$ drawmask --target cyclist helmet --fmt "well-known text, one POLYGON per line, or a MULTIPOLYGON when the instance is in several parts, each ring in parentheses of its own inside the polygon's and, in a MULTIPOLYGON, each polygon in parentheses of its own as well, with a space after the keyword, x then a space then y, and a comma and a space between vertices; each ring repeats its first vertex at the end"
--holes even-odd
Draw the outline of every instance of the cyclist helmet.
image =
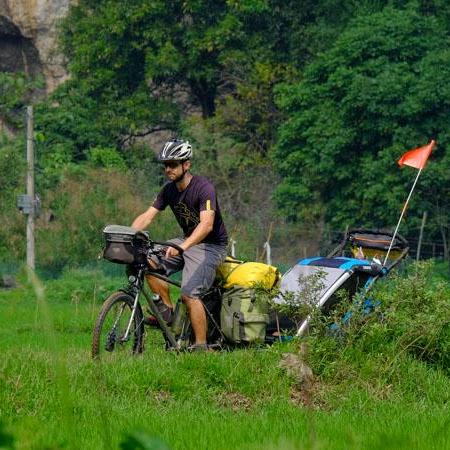
POLYGON ((188 141, 184 141, 179 139, 171 139, 173 140, 167 141, 159 153, 158 158, 159 162, 172 161, 184 161, 190 159, 192 156, 192 148, 188 141))

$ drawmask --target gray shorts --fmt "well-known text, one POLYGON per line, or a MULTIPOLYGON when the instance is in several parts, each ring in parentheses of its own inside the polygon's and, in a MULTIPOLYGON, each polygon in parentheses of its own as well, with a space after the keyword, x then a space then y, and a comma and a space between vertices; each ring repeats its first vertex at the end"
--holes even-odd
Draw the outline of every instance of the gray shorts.
MULTIPOLYGON (((198 298, 202 298, 212 285, 215 278, 217 268, 225 258, 226 254, 226 246, 222 246, 208 243, 201 243, 193 246, 187 250, 180 256, 173 257, 168 259, 163 259, 159 262, 165 267, 168 275, 178 272, 182 270, 181 294, 189 297, 198 298)), ((177 238, 168 241, 181 246, 185 239, 177 238)))

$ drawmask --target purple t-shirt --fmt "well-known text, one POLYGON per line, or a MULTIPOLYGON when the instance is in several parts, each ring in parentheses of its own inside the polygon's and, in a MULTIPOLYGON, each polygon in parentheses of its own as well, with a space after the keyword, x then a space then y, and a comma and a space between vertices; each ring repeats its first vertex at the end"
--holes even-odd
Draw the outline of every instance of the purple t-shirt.
POLYGON ((192 179, 187 187, 184 191, 179 192, 176 186, 175 182, 169 182, 162 188, 152 206, 161 211, 169 205, 175 216, 177 221, 183 230, 185 237, 190 236, 200 221, 200 211, 211 210, 215 211, 214 223, 212 231, 204 238, 202 242, 220 245, 226 245, 228 240, 226 230, 221 215, 214 186, 204 177, 193 175, 192 179))

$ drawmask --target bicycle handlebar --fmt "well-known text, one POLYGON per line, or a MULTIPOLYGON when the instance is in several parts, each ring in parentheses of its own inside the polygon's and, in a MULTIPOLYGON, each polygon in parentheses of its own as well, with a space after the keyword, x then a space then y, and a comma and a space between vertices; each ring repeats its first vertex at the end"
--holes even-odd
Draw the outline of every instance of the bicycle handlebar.
POLYGON ((179 246, 178 245, 171 242, 161 241, 152 241, 152 243, 166 247, 172 247, 176 249, 181 254, 179 255, 183 254, 184 250, 179 246))
POLYGON ((184 250, 178 245, 174 243, 167 241, 155 241, 151 239, 150 240, 149 233, 146 231, 137 231, 134 238, 136 240, 145 242, 150 248, 152 251, 155 244, 164 247, 172 247, 176 249, 180 254, 180 255, 183 254, 184 250))

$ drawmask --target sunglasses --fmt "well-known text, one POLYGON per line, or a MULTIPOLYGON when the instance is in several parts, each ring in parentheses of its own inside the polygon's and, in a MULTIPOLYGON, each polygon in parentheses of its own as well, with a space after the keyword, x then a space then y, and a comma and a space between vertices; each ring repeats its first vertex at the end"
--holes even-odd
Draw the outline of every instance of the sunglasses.
POLYGON ((182 164, 181 162, 177 161, 172 161, 168 162, 164 162, 164 168, 169 168, 174 169, 178 167, 178 166, 182 164))

